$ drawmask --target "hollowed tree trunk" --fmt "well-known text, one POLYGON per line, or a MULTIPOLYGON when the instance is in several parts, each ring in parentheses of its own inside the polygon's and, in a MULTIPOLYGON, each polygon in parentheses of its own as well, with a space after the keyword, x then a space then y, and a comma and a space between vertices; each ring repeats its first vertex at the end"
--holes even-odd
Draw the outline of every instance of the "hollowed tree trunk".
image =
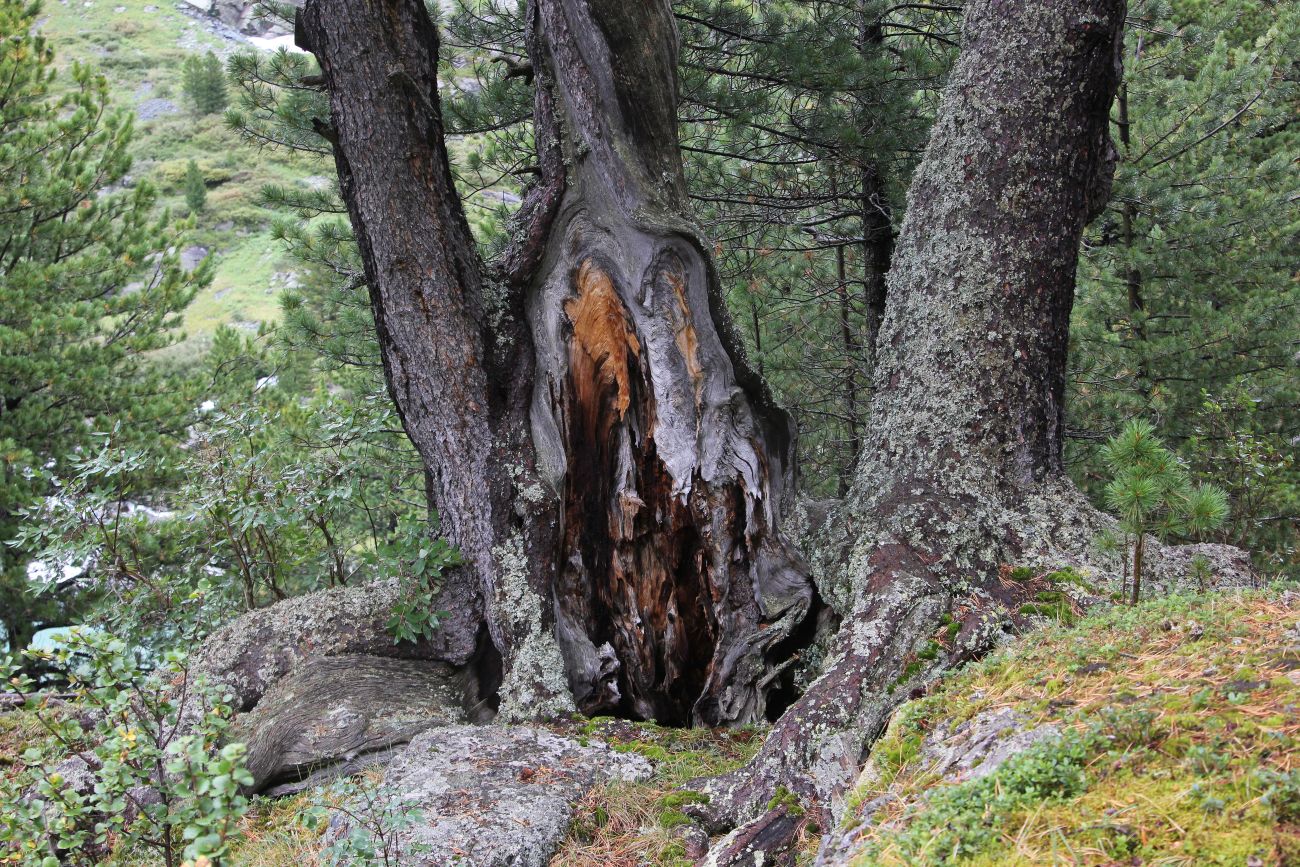
MULTIPOLYGON (((762 719, 787 662, 789 637, 814 602, 811 582, 778 531, 790 471, 791 427, 746 364, 723 307, 708 248, 689 221, 676 133, 676 33, 668 2, 538 0, 528 8, 540 179, 525 196, 514 244, 491 275, 478 261, 447 161, 436 86, 437 33, 420 0, 309 0, 299 22, 299 40, 320 60, 332 114, 320 129, 330 139, 366 270, 388 382, 406 428, 434 479, 432 498, 444 533, 465 555, 466 568, 448 576, 442 602, 451 612, 440 636, 444 657, 461 665, 501 657, 501 708, 511 715, 544 715, 573 708, 678 722, 721 724, 762 719)), ((482 665, 485 693, 495 688, 492 665, 482 665)))
MULTIPOLYGON (((783 717, 750 767, 710 785, 714 803, 702 813, 721 826, 761 813, 776 786, 783 785, 827 813, 852 781, 892 709, 937 669, 983 646, 1023 601, 1025 588, 1000 580, 1001 567, 1050 563, 1055 555, 1078 556, 1096 525, 1095 516, 1063 475, 1061 450, 1066 351, 1079 236, 1107 199, 1114 161, 1107 133, 1108 112, 1118 81, 1124 0, 1063 0, 1008 3, 976 0, 967 3, 963 42, 925 156, 915 178, 889 281, 887 310, 880 337, 870 432, 850 501, 833 526, 852 543, 851 554, 838 563, 839 587, 828 594, 849 608, 829 669, 783 717), (947 614, 960 626, 953 639, 942 629, 947 614)), ((742 852, 756 833, 752 828, 734 839, 718 863, 753 857, 742 852)), ((758 820, 774 827, 790 824, 778 808, 758 820)))

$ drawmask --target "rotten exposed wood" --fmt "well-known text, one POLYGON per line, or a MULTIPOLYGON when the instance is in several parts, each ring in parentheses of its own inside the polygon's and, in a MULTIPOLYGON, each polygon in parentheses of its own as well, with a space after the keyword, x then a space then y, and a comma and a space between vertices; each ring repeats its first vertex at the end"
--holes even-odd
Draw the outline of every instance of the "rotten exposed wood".
POLYGON ((776 650, 814 603, 806 572, 779 533, 792 437, 788 419, 772 406, 739 350, 704 240, 685 212, 685 186, 676 138, 676 35, 668 4, 566 3, 536 3, 539 80, 553 80, 561 145, 569 172, 544 263, 530 287, 529 306, 540 371, 533 422, 539 449, 556 442, 565 517, 557 603, 559 633, 579 709, 679 722, 734 723, 766 717, 767 695, 780 686, 776 650))
POLYGON ((329 90, 335 159, 366 270, 387 379, 407 431, 428 468, 442 530, 466 558, 444 592, 447 659, 483 666, 482 689, 496 689, 510 715, 546 715, 569 707, 677 722, 744 723, 768 716, 768 695, 782 688, 791 635, 816 603, 808 572, 779 531, 790 485, 792 428, 747 364, 729 319, 706 241, 689 219, 677 134, 675 25, 668 2, 537 0, 526 9, 539 174, 524 196, 511 244, 490 272, 478 261, 446 156, 436 83, 437 33, 418 0, 309 0, 300 18, 300 42, 316 54, 329 90))

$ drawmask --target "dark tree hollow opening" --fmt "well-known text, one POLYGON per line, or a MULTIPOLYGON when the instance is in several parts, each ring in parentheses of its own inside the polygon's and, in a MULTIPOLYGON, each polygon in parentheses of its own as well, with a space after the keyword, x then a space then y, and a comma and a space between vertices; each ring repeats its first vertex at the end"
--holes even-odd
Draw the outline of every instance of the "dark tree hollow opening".
POLYGON ((712 612, 715 563, 698 525, 711 520, 674 481, 659 454, 654 437, 657 419, 649 355, 610 272, 593 257, 585 259, 571 274, 574 293, 563 306, 567 318, 568 368, 563 410, 568 458, 561 557, 567 573, 557 601, 583 629, 594 646, 604 649, 613 670, 605 688, 579 697, 579 709, 588 714, 602 713, 672 725, 690 725, 695 704, 702 695, 717 645, 717 624, 712 612))

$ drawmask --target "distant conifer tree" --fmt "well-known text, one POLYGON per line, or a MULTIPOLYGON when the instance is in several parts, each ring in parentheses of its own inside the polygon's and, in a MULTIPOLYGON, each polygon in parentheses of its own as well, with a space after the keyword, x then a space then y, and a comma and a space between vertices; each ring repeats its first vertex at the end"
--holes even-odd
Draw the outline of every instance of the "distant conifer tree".
POLYGON ((106 78, 79 64, 56 78, 54 53, 35 26, 39 7, 24 0, 0 0, 0 164, 0 291, 5 317, 0 329, 0 624, 10 648, 23 648, 37 629, 76 622, 79 587, 66 580, 39 592, 27 576, 34 551, 12 541, 23 524, 22 509, 53 489, 52 480, 64 471, 68 457, 93 445, 95 432, 107 430, 113 418, 128 441, 153 437, 184 414, 184 396, 160 381, 163 372, 146 362, 147 354, 170 343, 182 310, 207 272, 185 274, 175 253, 180 241, 168 214, 155 214, 156 193, 148 183, 122 184, 131 164, 132 115, 110 109, 106 78))
POLYGON ((188 163, 183 183, 184 195, 191 214, 198 214, 204 210, 206 202, 206 184, 204 175, 192 158, 188 163))
POLYGON ((202 116, 221 112, 227 107, 228 99, 224 69, 220 60, 215 54, 210 51, 202 57, 194 56, 188 57, 183 66, 183 89, 196 114, 202 116))

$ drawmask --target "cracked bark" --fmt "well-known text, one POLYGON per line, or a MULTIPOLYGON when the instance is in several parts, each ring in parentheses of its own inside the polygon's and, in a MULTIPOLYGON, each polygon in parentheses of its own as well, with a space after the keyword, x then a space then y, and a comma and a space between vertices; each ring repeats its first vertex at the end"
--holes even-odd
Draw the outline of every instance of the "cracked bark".
MULTIPOLYGON (((982 0, 966 4, 963 45, 913 188, 889 278, 887 309, 880 333, 871 426, 853 491, 834 523, 855 545, 839 566, 849 605, 828 670, 780 719, 754 762, 734 774, 702 783, 712 800, 695 811, 715 831, 765 817, 767 801, 779 785, 800 796, 826 826, 893 708, 942 667, 978 652, 1018 606, 1023 589, 999 580, 1000 568, 1041 554, 1050 541, 1027 531, 1047 503, 1074 513, 1066 521, 1087 521, 1091 512, 1064 477, 1061 452, 1066 350, 1079 236, 1108 198, 1114 158, 1107 133, 1108 113, 1119 78, 1123 0, 1007 3, 982 0), (960 625, 952 642, 942 633, 946 615, 960 625), (927 648, 943 650, 932 662, 919 653, 927 648)), ((710 864, 752 863, 742 829, 713 852, 710 864)))
MULTIPOLYGON (((537 0, 527 8, 540 174, 521 207, 512 245, 492 270, 479 261, 451 176, 436 93, 437 32, 420 0, 309 0, 298 21, 299 42, 317 56, 329 95, 335 160, 366 270, 388 384, 407 431, 428 468, 442 530, 464 555, 466 567, 448 576, 440 605, 452 612, 437 638, 444 659, 465 666, 500 658, 502 710, 514 716, 554 714, 569 709, 711 725, 750 722, 769 715, 768 696, 781 685, 790 636, 816 603, 806 569, 779 533, 788 489, 793 431, 745 360, 724 307, 708 246, 689 220, 676 129, 676 31, 668 2, 537 0)), ((485 675, 479 689, 493 691, 497 678, 485 675)))

